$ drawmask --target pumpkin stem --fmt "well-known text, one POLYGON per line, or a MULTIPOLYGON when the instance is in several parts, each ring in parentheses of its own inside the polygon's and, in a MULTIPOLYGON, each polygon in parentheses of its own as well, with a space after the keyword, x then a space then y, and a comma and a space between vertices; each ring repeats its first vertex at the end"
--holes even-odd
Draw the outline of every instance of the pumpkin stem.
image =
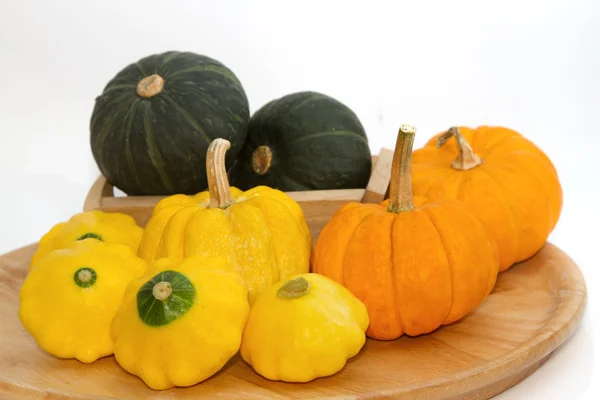
POLYGON ((163 301, 167 299, 171 296, 172 292, 172 287, 170 283, 165 281, 161 281, 154 286, 152 292, 153 296, 158 300, 163 301))
POLYGON ((267 146, 262 145, 255 149, 252 155, 252 168, 255 173, 262 176, 268 172, 271 166, 272 160, 272 153, 271 149, 267 146))
POLYGON ((161 76, 157 74, 153 74, 142 79, 138 84, 136 90, 137 94, 141 97, 145 98, 149 98, 159 93, 163 90, 164 84, 164 80, 161 76))
POLYGON ((297 278, 290 280, 284 284, 278 289, 277 293, 277 297, 284 298, 296 298, 301 297, 309 293, 310 289, 310 284, 305 278, 301 277, 297 277, 297 278))
POLYGON ((225 163, 225 153, 230 147, 230 141, 218 138, 211 142, 208 149, 206 160, 206 166, 208 185, 210 195, 209 208, 218 208, 225 209, 233 203, 233 199, 230 190, 225 163))
POLYGON ((470 145, 462 135, 457 127, 453 126, 445 133, 441 135, 438 139, 436 147, 438 148, 444 145, 451 137, 455 138, 459 151, 457 158, 452 162, 451 166, 458 170, 469 170, 481 164, 482 162, 479 156, 475 154, 470 145))
POLYGON ((413 125, 402 124, 399 130, 392 163, 392 167, 390 183, 390 198, 388 211, 396 213, 413 210, 414 208, 412 192, 411 169, 411 157, 416 129, 413 125))

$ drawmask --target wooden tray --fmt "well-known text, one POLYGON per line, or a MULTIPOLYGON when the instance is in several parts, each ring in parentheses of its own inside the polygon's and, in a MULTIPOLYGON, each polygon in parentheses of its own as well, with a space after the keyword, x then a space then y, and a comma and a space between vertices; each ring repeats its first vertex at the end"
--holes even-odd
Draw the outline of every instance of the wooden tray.
MULTIPOLYGON (((363 189, 323 190, 287 192, 302 208, 314 240, 334 213, 343 205, 349 202, 378 203, 384 200, 388 193, 393 155, 393 150, 382 148, 378 155, 372 157, 372 171, 367 187, 363 189)), ((165 196, 115 196, 113 187, 104 176, 100 175, 90 189, 86 197, 83 209, 87 211, 96 209, 108 212, 120 212, 131 215, 141 227, 145 227, 151 215, 153 207, 165 196)))
POLYGON ((138 378, 125 372, 112 357, 106 357, 93 364, 85 365, 74 360, 60 360, 42 351, 18 320, 18 292, 27 272, 30 259, 35 249, 34 244, 0 257, 0 319, 1 323, 0 358, 0 399, 90 399, 198 399, 205 398, 242 399, 373 398, 422 399, 482 399, 491 397, 516 384, 534 372, 575 329, 582 315, 587 299, 585 283, 579 268, 560 249, 548 243, 537 255, 501 274, 493 292, 478 309, 457 323, 442 328, 431 334, 415 338, 404 337, 391 343, 368 340, 364 348, 338 374, 303 384, 290 384, 269 381, 259 376, 237 355, 220 372, 208 380, 189 388, 177 388, 162 392, 152 391, 138 378))

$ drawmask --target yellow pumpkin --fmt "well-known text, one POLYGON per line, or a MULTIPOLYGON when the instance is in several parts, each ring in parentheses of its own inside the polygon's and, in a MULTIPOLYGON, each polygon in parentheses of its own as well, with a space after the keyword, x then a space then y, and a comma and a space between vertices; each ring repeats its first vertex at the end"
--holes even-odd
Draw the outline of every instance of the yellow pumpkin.
POLYGON ((152 389, 163 390, 176 386, 190 386, 205 380, 220 370, 232 356, 238 352, 249 311, 246 283, 236 272, 230 260, 221 257, 196 254, 181 261, 161 259, 152 264, 145 275, 131 282, 126 291, 122 303, 112 323, 111 332, 114 343, 114 352, 117 362, 127 371, 139 377, 152 389))
POLYGON ((74 241, 90 238, 112 243, 121 243, 126 245, 136 252, 143 233, 143 228, 137 225, 134 219, 129 215, 121 213, 110 213, 97 210, 82 212, 74 215, 67 221, 56 224, 40 239, 37 249, 32 258, 29 269, 31 270, 41 259, 51 251, 69 246, 74 241))
POLYGON ((280 191, 264 186, 256 187, 244 192, 229 186, 225 166, 225 154, 231 144, 225 139, 215 139, 209 147, 207 157, 207 174, 210 190, 191 196, 179 194, 167 197, 157 204, 147 225, 138 250, 139 256, 150 262, 163 257, 179 260, 199 252, 232 258, 236 267, 248 284, 250 301, 271 285, 291 275, 308 272, 310 264, 311 236, 301 208, 292 198, 280 191))
POLYGON ((110 333, 111 324, 116 312, 120 305, 126 288, 130 281, 140 276, 145 272, 147 264, 135 254, 131 248, 123 244, 102 242, 94 239, 85 239, 67 244, 64 248, 51 251, 28 274, 20 290, 20 301, 19 316, 23 325, 44 351, 61 358, 75 358, 84 363, 89 363, 113 353, 113 343, 110 333))
POLYGON ((307 382, 317 378, 332 375, 341 370, 349 359, 357 355, 367 340, 365 332, 369 324, 369 317, 365 305, 347 289, 338 283, 322 275, 310 273, 293 276, 272 286, 261 295, 252 307, 244 331, 240 352, 244 360, 251 365, 256 372, 267 379, 291 382, 307 382))

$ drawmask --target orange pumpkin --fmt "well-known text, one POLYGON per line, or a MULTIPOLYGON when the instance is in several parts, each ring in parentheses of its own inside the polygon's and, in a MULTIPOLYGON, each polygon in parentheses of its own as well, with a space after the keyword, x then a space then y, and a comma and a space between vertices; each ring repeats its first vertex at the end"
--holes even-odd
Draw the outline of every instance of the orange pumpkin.
POLYGON ((464 127, 455 127, 430 139, 424 147, 413 152, 412 161, 413 194, 433 199, 450 198, 463 202, 487 227, 497 243, 500 260, 499 270, 504 271, 516 262, 527 259, 540 250, 557 223, 562 207, 562 192, 556 170, 547 156, 533 143, 517 132, 507 128, 482 126, 475 129, 464 127))
POLYGON ((342 284, 366 305, 371 320, 366 334, 373 339, 392 340, 406 334, 411 336, 429 333, 441 326, 459 320, 478 306, 487 296, 495 284, 498 271, 498 255, 495 243, 479 220, 461 202, 449 200, 434 201, 421 197, 413 197, 411 190, 411 155, 415 132, 414 126, 403 125, 399 132, 392 167, 390 199, 379 205, 373 204, 349 203, 338 210, 324 228, 315 244, 312 262, 314 272, 324 275, 342 284))

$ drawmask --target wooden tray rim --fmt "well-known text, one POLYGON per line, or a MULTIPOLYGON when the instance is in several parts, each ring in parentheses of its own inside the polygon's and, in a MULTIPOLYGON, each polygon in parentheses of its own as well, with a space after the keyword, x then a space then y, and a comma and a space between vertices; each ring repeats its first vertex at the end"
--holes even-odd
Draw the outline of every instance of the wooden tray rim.
MULTIPOLYGON (((375 201, 383 199, 388 188, 390 175, 389 171, 393 155, 393 150, 383 147, 378 154, 371 157, 373 165, 369 182, 365 188, 328 190, 296 191, 285 192, 297 202, 302 203, 337 201, 345 202, 360 201, 368 194, 376 194, 375 201)), ((84 203, 84 211, 108 208, 117 209, 121 207, 129 207, 142 208, 155 206, 159 201, 168 196, 114 196, 114 187, 104 175, 99 174, 86 196, 84 203)))

